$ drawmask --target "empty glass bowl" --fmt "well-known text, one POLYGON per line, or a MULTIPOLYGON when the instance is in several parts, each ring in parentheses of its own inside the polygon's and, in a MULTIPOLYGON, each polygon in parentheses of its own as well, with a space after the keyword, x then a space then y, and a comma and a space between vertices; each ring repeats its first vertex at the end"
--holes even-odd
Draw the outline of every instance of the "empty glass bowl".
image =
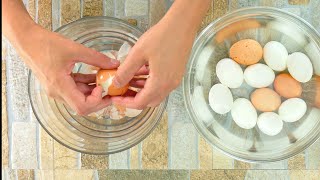
MULTIPOLYGON (((228 14, 213 22, 200 33, 194 45, 188 66, 187 73, 184 79, 183 86, 185 104, 189 114, 195 126, 200 133, 208 141, 223 152, 237 159, 250 162, 270 162, 285 159, 297 154, 304 150, 317 140, 320 135, 320 110, 312 105, 315 101, 316 84, 312 82, 302 84, 303 90, 302 98, 308 103, 308 109, 305 115, 298 121, 291 123, 284 122, 283 130, 276 136, 268 136, 261 132, 257 126, 248 130, 240 128, 233 120, 230 112, 224 115, 220 115, 214 112, 210 107, 208 101, 208 94, 211 87, 219 81, 216 75, 216 65, 219 60, 229 57, 229 48, 236 42, 242 39, 255 39, 263 46, 268 42, 273 40, 281 42, 288 50, 290 54, 297 51, 305 53, 308 57, 313 59, 313 66, 319 69, 320 63, 320 35, 312 26, 302 19, 294 15, 275 8, 258 7, 241 9, 228 14)), ((253 89, 243 83, 241 87, 236 89, 231 89, 234 100, 240 97, 246 98, 250 100, 250 95, 253 89)), ((262 59, 259 63, 265 63, 262 59)))
MULTIPOLYGON (((129 148, 137 144, 150 134, 161 118, 166 106, 167 101, 165 101, 157 107, 144 109, 138 116, 133 118, 125 117, 119 120, 115 120, 108 118, 96 118, 88 116, 82 116, 76 115, 66 106, 48 97, 38 81, 30 70, 29 77, 29 94, 32 107, 36 117, 44 129, 56 140, 67 147, 80 152, 91 154, 106 154, 115 153, 129 148)), ((86 17, 61 27, 55 31, 75 41, 98 51, 119 50, 120 46, 125 42, 133 45, 142 34, 142 31, 137 28, 130 25, 124 21, 118 19, 107 17, 86 17)), ((75 65, 74 72, 82 72, 82 63, 75 65)))

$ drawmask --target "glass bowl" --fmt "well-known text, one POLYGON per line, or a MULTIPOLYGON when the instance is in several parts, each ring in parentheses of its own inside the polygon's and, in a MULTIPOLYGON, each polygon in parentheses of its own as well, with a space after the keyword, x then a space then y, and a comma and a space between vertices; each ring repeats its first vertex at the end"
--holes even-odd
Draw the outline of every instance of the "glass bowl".
MULTIPOLYGON (((284 122, 282 131, 277 136, 268 136, 261 132, 257 126, 248 130, 240 128, 233 120, 230 112, 226 114, 222 115, 217 114, 210 108, 208 100, 209 89, 215 84, 219 82, 215 70, 217 62, 224 58, 228 58, 229 50, 232 44, 242 39, 255 39, 263 46, 268 42, 272 40, 281 42, 287 48, 289 53, 297 51, 305 53, 312 61, 313 66, 317 69, 319 76, 320 56, 320 35, 312 26, 302 19, 294 15, 275 8, 259 7, 241 9, 230 13, 213 22, 204 29, 199 35, 194 44, 187 70, 183 84, 183 89, 185 105, 194 125, 200 134, 209 142, 226 154, 236 159, 249 162, 271 162, 285 159, 295 155, 303 151, 318 139, 320 135, 320 109, 313 106, 316 96, 316 88, 315 81, 302 84, 303 88, 302 98, 306 101, 308 107, 305 115, 298 121, 291 123, 284 122)), ((249 87, 244 81, 240 88, 235 89, 231 89, 234 100, 240 97, 246 98, 250 100, 250 94, 254 89, 249 87)), ((265 63, 261 59, 259 63, 265 63)), ((258 111, 258 115, 262 113, 258 111)))
MULTIPOLYGON (((32 108, 38 121, 47 132, 57 141, 69 148, 83 153, 92 154, 110 154, 125 150, 137 144, 149 135, 156 126, 161 118, 167 104, 167 100, 155 108, 149 108, 145 109, 137 116, 133 118, 125 117, 121 119, 115 120, 106 117, 100 118, 96 118, 89 116, 80 116, 75 114, 70 108, 47 96, 45 90, 41 87, 40 83, 30 70, 29 77, 29 94, 32 108)), ((61 27, 55 31, 64 36, 95 50, 99 51, 118 50, 124 42, 129 43, 132 47, 143 32, 137 28, 132 26, 126 22, 119 19, 107 17, 86 17, 61 27)), ((75 65, 73 72, 83 72, 81 68, 83 64, 80 63, 75 65)))

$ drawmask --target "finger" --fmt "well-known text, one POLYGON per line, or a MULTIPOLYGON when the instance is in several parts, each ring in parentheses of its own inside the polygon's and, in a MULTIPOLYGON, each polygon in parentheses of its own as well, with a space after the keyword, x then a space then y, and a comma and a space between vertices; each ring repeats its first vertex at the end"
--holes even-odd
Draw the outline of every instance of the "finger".
POLYGON ((138 93, 135 91, 133 91, 129 89, 126 93, 121 96, 128 97, 133 97, 138 93))
POLYGON ((96 86, 97 85, 89 85, 82 83, 76 83, 76 84, 78 88, 83 94, 87 96, 90 95, 93 90, 96 86))
POLYGON ((147 65, 146 67, 145 65, 141 67, 135 74, 135 76, 144 75, 148 75, 149 73, 149 68, 148 70, 147 65))
POLYGON ((112 59, 101 53, 92 49, 86 47, 80 44, 78 44, 78 48, 76 50, 76 60, 88 64, 99 67, 103 69, 113 69, 117 68, 120 64, 120 63, 118 60, 112 59))
POLYGON ((129 82, 129 86, 140 88, 143 88, 145 86, 146 80, 144 79, 134 79, 129 82))
POLYGON ((88 83, 94 83, 96 80, 96 74, 84 74, 78 73, 74 73, 72 74, 71 74, 75 82, 90 84, 88 83))
POLYGON ((135 74, 145 63, 143 55, 136 49, 138 48, 133 48, 128 55, 126 59, 123 63, 118 69, 116 74, 113 80, 113 84, 117 87, 122 87, 128 83, 132 79, 135 74))

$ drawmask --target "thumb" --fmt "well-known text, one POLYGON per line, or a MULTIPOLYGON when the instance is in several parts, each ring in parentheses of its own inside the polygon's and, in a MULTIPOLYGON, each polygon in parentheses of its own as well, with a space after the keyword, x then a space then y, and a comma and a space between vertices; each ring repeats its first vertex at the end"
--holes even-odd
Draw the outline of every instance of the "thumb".
POLYGON ((101 53, 92 49, 86 47, 80 44, 79 43, 80 47, 76 53, 77 53, 76 57, 77 61, 78 61, 104 69, 113 69, 117 68, 120 64, 120 63, 118 60, 114 59, 112 59, 101 53))
POLYGON ((133 78, 135 74, 146 62, 144 59, 143 55, 135 49, 133 48, 130 52, 125 60, 118 69, 116 74, 113 80, 113 84, 117 87, 119 88, 124 86, 129 83, 129 81, 133 78))

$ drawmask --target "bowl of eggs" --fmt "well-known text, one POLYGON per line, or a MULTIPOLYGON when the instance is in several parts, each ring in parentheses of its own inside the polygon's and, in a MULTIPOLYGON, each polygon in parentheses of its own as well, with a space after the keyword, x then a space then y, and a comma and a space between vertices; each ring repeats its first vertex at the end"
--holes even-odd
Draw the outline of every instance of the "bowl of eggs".
MULTIPOLYGON (((81 116, 76 113, 66 105, 47 96, 46 92, 32 72, 30 70, 29 77, 29 95, 32 108, 37 119, 42 126, 48 133, 52 137, 63 145, 76 151, 89 154, 110 154, 125 150, 137 144, 149 135, 159 122, 165 109, 168 100, 166 100, 156 108, 148 108, 141 110, 128 108, 115 104, 113 104, 97 112, 94 112, 86 116, 81 116)), ((143 32, 139 29, 119 19, 107 17, 86 17, 61 27, 55 31, 64 36, 95 50, 101 52, 107 56, 120 61, 120 67, 125 59, 131 48, 136 42, 143 32)), ((102 69, 83 63, 76 63, 73 69, 73 73, 92 74, 96 74, 96 81, 92 83, 103 87, 103 96, 107 95, 112 96, 120 96, 130 92, 138 92, 139 88, 127 86, 121 88, 117 88, 112 84, 112 80, 116 73, 116 69, 102 69)), ((147 78, 147 75, 140 75, 133 78, 147 78)))
POLYGON ((197 38, 194 45, 183 84, 183 90, 185 105, 194 125, 200 134, 215 147, 233 158, 248 162, 273 162, 289 158, 303 151, 317 140, 320 136, 320 33, 301 18, 289 13, 275 8, 259 7, 241 9, 230 13, 213 22, 202 31, 197 38))

